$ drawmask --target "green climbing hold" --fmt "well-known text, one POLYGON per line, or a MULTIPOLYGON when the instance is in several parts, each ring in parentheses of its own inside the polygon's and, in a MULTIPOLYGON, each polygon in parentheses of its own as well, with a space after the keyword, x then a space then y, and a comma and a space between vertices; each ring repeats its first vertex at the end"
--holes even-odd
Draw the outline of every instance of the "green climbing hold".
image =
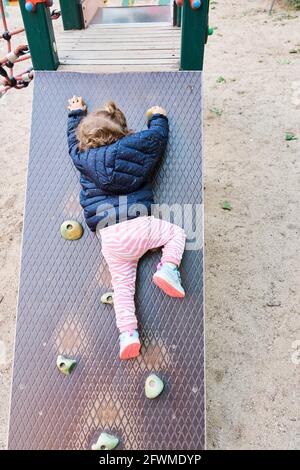
POLYGON ((107 433, 103 432, 104 433, 101 433, 96 443, 91 446, 92 450, 111 450, 115 449, 118 445, 119 443, 119 439, 115 436, 111 435, 107 433))
POLYGON ((209 36, 213 35, 214 31, 214 28, 209 27, 208 30, 208 36, 209 36))
POLYGON ((60 232, 62 237, 67 240, 77 240, 81 238, 83 234, 83 229, 82 225, 78 222, 73 220, 67 220, 61 225, 60 232))
POLYGON ((77 364, 76 360, 70 359, 65 357, 61 355, 60 354, 57 358, 57 363, 56 361, 57 366, 61 373, 62 373, 65 375, 70 375, 73 370, 76 366, 77 364))
POLYGON ((286 141, 290 141, 297 140, 297 138, 295 134, 293 133, 286 133, 285 135, 285 139, 286 141))
POLYGON ((151 374, 151 375, 147 377, 145 384, 145 393, 146 397, 150 399, 154 399, 159 396, 162 392, 164 388, 164 384, 162 380, 155 374, 151 374))
POLYGON ((114 301, 113 303, 113 292, 108 292, 104 294, 103 294, 101 298, 101 302, 105 304, 108 304, 113 305, 114 301))

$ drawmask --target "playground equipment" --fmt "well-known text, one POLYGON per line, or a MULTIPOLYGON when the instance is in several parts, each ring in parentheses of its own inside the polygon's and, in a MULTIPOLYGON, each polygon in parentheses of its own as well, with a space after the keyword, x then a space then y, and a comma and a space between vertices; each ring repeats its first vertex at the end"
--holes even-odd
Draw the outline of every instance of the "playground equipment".
POLYGON ((164 388, 164 384, 162 380, 155 374, 151 374, 146 380, 145 385, 145 393, 146 397, 150 399, 154 399, 158 397, 162 392, 164 388))
MULTIPOLYGON (((17 35, 25 31, 25 29, 21 28, 10 31, 7 23, 3 0, 0 0, 0 12, 4 31, 0 37, 0 39, 7 41, 7 55, 0 60, 0 74, 2 78, 0 90, 0 96, 4 95, 9 90, 13 88, 18 89, 27 87, 34 76, 33 68, 29 67, 24 71, 14 76, 14 64, 30 59, 29 49, 27 44, 18 45, 15 49, 12 49, 12 38, 17 35)), ((61 13, 55 10, 50 15, 50 20, 58 19, 61 13)), ((50 1, 46 4, 50 7, 50 1)))
POLYGON ((60 232, 63 238, 67 240, 77 240, 81 238, 83 234, 83 228, 81 224, 79 222, 71 220, 67 220, 61 225, 60 232))
MULTIPOLYGON (((80 30, 87 27, 89 23, 99 8, 100 2, 92 0, 85 0, 81 3, 73 0, 65 0, 61 2, 61 12, 57 10, 50 12, 49 7, 53 4, 52 0, 19 0, 29 46, 11 51, 11 38, 15 35, 23 32, 24 28, 13 31, 8 30, 3 4, 3 0, 0 0, 0 7, 4 30, 2 34, 2 39, 7 41, 9 55, 0 61, 0 74, 4 78, 2 82, 3 86, 0 90, 1 95, 12 88, 25 88, 34 77, 33 70, 57 70, 59 63, 58 49, 51 20, 57 19, 62 15, 64 30, 80 30), (13 64, 32 58, 32 67, 13 77, 13 64), (11 69, 7 72, 3 66, 11 69)), ((208 36, 213 33, 213 29, 208 27, 208 14, 209 0, 195 2, 191 0, 182 3, 178 0, 178 5, 174 1, 173 16, 173 25, 181 28, 181 38, 180 69, 185 70, 202 70, 203 66, 204 48, 208 36), (195 11, 196 2, 198 6, 195 11)))
POLYGON ((201 215, 202 191, 201 154, 202 143, 201 72, 189 72, 97 74, 37 72, 34 85, 33 117, 24 228, 11 413, 9 447, 27 449, 90 449, 97 432, 107 432, 121 437, 120 449, 203 449, 205 439, 203 305, 203 257, 201 215), (185 216, 185 228, 198 243, 193 250, 187 249, 182 262, 181 272, 187 295, 182 301, 165 296, 151 281, 161 253, 151 253, 143 258, 139 266, 136 295, 137 315, 142 325, 142 352, 138 359, 122 363, 118 358, 118 333, 115 327, 113 309, 100 302, 101 295, 110 290, 110 275, 101 254, 101 247, 97 236, 86 230, 79 240, 71 242, 62 238, 59 232, 61 221, 67 218, 85 223, 78 200, 79 185, 78 176, 69 158, 66 137, 66 117, 65 102, 76 90, 80 91, 91 109, 112 97, 128 115, 130 128, 141 129, 145 122, 144 110, 157 102, 169 110, 171 133, 167 152, 155 179, 155 200, 170 207, 175 222, 185 216), (154 372, 165 384, 164 391, 155 402, 144 395, 145 379, 154 372), (57 355, 81 359, 67 381, 54 365, 57 355), (45 217, 36 217, 37 213, 47 214, 45 230, 45 217), (36 367, 37 359, 43 367, 36 367), (161 438, 162 429, 168 430, 161 438))
POLYGON ((105 304, 113 305, 113 292, 107 292, 101 296, 101 301, 104 305, 105 304))
POLYGON ((101 433, 96 443, 92 445, 92 450, 111 450, 115 449, 118 445, 119 443, 119 439, 115 436, 105 433, 101 433))
MULTIPOLYGON (((202 0, 190 0, 190 2, 191 8, 195 10, 200 8, 202 4, 202 0)), ((182 7, 184 3, 184 0, 176 0, 176 3, 178 7, 182 7)))
POLYGON ((33 13, 36 11, 37 4, 40 3, 44 3, 46 7, 51 7, 53 4, 53 0, 26 0, 25 4, 25 8, 28 12, 33 13))
MULTIPOLYGON (((187 450, 205 448, 204 337, 203 304, 202 157, 202 69, 204 41, 207 31, 208 2, 203 1, 200 10, 193 10, 188 2, 184 2, 180 18, 184 29, 188 18, 199 14, 198 21, 191 20, 191 30, 182 31, 181 64, 186 64, 189 71, 121 73, 113 74, 37 71, 35 75, 31 136, 20 281, 9 434, 9 449, 16 449, 153 449, 187 450), (86 228, 78 198, 79 186, 78 176, 68 155, 66 132, 66 101, 75 93, 84 96, 90 110, 111 98, 125 111, 131 129, 141 129, 145 123, 144 110, 157 103, 169 110, 170 136, 166 154, 155 178, 154 190, 158 213, 168 209, 171 221, 183 225, 188 235, 187 247, 182 261, 181 272, 187 297, 180 300, 167 297, 150 281, 160 258, 160 253, 147 254, 139 264, 136 296, 137 314, 142 326, 141 334, 142 346, 141 355, 135 360, 121 362, 118 357, 118 335, 113 317, 113 309, 105 304, 113 304, 109 273, 97 236, 86 229, 70 242, 68 235, 78 223, 86 228), (203 43, 190 44, 188 50, 185 41, 192 35, 203 38, 203 43), (46 214, 46 229, 44 217, 36 217, 37 213, 46 214), (37 357, 42 367, 36 367, 37 357)), ((25 2, 20 0, 32 59, 35 64, 55 70, 59 58, 50 42, 52 35, 49 9, 42 3, 38 3, 33 14, 25 10, 25 2), (41 47, 33 44, 38 25, 43 45, 46 49, 46 58, 40 55, 41 47)))
POLYGON ((76 367, 77 363, 75 360, 68 358, 65 357, 61 355, 59 355, 57 359, 57 360, 56 364, 61 373, 62 372, 65 375, 70 375, 74 368, 76 367))
POLYGON ((12 50, 11 41, 12 37, 24 31, 24 29, 19 29, 10 32, 7 24, 3 0, 0 0, 0 12, 4 31, 0 39, 7 41, 7 55, 0 60, 0 74, 3 78, 1 82, 0 95, 1 96, 7 92, 11 88, 25 88, 33 77, 32 69, 28 69, 22 73, 14 77, 13 72, 14 64, 18 62, 26 60, 30 58, 28 47, 27 45, 23 44, 12 50), (8 69, 6 71, 4 67, 8 69))
MULTIPOLYGON (((195 4, 192 0, 183 2, 182 7, 178 6, 174 3, 173 22, 174 26, 181 27, 181 42, 180 65, 180 70, 202 70, 203 66, 204 48, 207 41, 208 31, 208 20, 209 0, 196 1, 201 4, 195 9, 190 4, 195 4)), ((34 15, 25 10, 25 0, 19 0, 27 35, 29 47, 31 52, 34 69, 39 70, 56 70, 59 65, 58 47, 56 42, 53 27, 49 17, 50 13, 45 2, 36 4, 36 11, 34 15), (39 36, 39 41, 35 40, 39 36)), ((65 30, 80 30, 88 27, 89 23, 99 8, 99 2, 94 3, 87 0, 82 3, 71 0, 65 0, 60 2, 61 8, 61 13, 65 30), (87 8, 90 3, 94 8, 87 8)))

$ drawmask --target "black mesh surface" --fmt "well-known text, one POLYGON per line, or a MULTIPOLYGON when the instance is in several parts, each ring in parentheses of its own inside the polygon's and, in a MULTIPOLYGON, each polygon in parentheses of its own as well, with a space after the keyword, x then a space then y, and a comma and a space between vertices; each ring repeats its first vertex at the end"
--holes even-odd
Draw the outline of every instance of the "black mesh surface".
POLYGON ((202 131, 201 72, 125 73, 107 75, 49 72, 39 72, 35 77, 32 128, 21 269, 10 422, 9 449, 88 449, 102 430, 117 434, 121 440, 120 449, 203 449, 205 440, 203 296, 203 263, 202 238, 197 250, 185 252, 181 270, 183 282, 187 294, 184 300, 168 298, 150 281, 159 260, 159 253, 148 253, 139 264, 136 300, 138 317, 141 324, 142 354, 137 360, 122 362, 118 359, 119 348, 113 308, 100 303, 100 296, 110 288, 110 275, 101 254, 100 241, 85 226, 78 200, 79 190, 79 177, 68 156, 66 133, 66 100, 75 94, 84 96, 90 110, 113 98, 127 115, 129 127, 140 130, 145 123, 145 109, 157 103, 167 108, 170 119, 170 139, 165 159, 156 176, 155 193, 157 202, 175 205, 175 215, 180 212, 183 204, 202 204, 202 175, 201 171, 202 131), (60 224, 67 219, 78 219, 85 227, 84 235, 79 241, 69 242, 60 237, 60 224), (144 394, 145 378, 152 372, 159 373, 166 385, 163 393, 157 400, 148 400, 144 394), (69 377, 63 376, 55 366, 58 353, 78 359, 78 366, 69 377))

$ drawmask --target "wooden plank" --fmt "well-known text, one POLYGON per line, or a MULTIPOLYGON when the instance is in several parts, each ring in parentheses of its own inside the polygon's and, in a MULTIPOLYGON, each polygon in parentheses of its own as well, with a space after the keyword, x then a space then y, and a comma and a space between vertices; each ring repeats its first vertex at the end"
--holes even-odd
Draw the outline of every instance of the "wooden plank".
MULTIPOLYGON (((152 34, 148 34, 132 35, 131 34, 125 35, 109 35, 104 33, 97 35, 85 34, 87 35, 81 35, 77 33, 70 37, 74 40, 88 39, 93 40, 97 40, 106 39, 107 41, 111 40, 116 41, 121 41, 128 40, 128 41, 136 39, 137 40, 154 40, 154 39, 163 41, 166 40, 178 39, 180 37, 179 35, 161 34, 153 36, 152 34)), ((64 40, 65 38, 63 35, 62 37, 64 40)))
MULTIPOLYGON (((148 28, 145 27, 141 28, 134 28, 130 27, 126 28, 108 28, 104 25, 102 25, 101 28, 94 29, 89 27, 85 30, 81 30, 81 31, 86 33, 91 32, 89 33, 97 34, 102 31, 109 31, 113 34, 117 31, 121 33, 122 34, 126 34, 130 32, 136 34, 142 31, 149 32, 147 33, 151 32, 160 31, 169 32, 172 34, 180 33, 180 29, 171 27, 167 28, 154 28, 156 27, 148 28)), ((72 30, 67 30, 69 31, 64 31, 65 34, 70 33, 72 33, 72 30)))
POLYGON ((78 39, 70 38, 62 38, 57 41, 58 44, 71 44, 69 45, 76 44, 98 43, 115 44, 128 44, 128 45, 137 43, 144 45, 152 44, 161 45, 162 47, 180 43, 179 38, 170 38, 163 40, 160 38, 156 38, 150 39, 148 38, 143 41, 143 38, 139 38, 139 37, 131 39, 125 43, 117 39, 112 39, 105 37, 100 37, 102 38, 97 38, 97 40, 89 38, 76 38, 78 39))
MULTIPOLYGON (((144 38, 141 36, 136 36, 135 38, 131 38, 128 44, 136 42, 148 44, 159 44, 163 46, 167 44, 180 44, 180 38, 173 38, 175 37, 165 38, 163 41, 161 38, 148 40, 150 38, 144 38)), ((80 44, 91 43, 95 44, 95 39, 91 38, 84 37, 82 38, 59 38, 57 41, 58 44, 80 44)), ((98 42, 110 44, 117 44, 121 41, 118 39, 106 36, 96 38, 98 42)), ((121 43, 124 44, 124 42, 121 43)), ((125 39, 127 38, 122 38, 125 39)))
POLYGON ((137 65, 141 64, 148 65, 154 64, 159 65, 178 64, 178 58, 169 59, 171 58, 159 59, 144 58, 136 59, 126 59, 128 58, 120 59, 99 59, 101 58, 95 59, 81 59, 60 57, 60 62, 63 64, 79 64, 77 65, 83 64, 87 65, 89 64, 118 65, 137 65))
POLYGON ((71 31, 65 31, 59 35, 58 39, 61 38, 65 38, 80 37, 82 38, 91 36, 96 37, 103 36, 103 35, 114 38, 115 37, 122 37, 131 36, 135 37, 146 36, 151 36, 154 38, 160 36, 178 37, 182 34, 180 32, 164 31, 157 31, 154 33, 151 31, 138 31, 134 32, 131 30, 127 31, 117 31, 113 32, 108 30, 100 30, 97 32, 88 32, 88 30, 73 30, 71 31))
POLYGON ((135 72, 157 72, 174 71, 178 71, 179 67, 179 63, 175 64, 169 64, 165 65, 163 64, 159 65, 155 64, 141 65, 142 64, 134 65, 115 65, 111 64, 107 65, 95 64, 61 64, 58 70, 61 71, 87 72, 110 73, 135 72))
POLYGON ((96 31, 99 29, 105 29, 113 31, 113 30, 124 31, 128 29, 140 30, 141 29, 152 29, 150 30, 159 29, 172 30, 172 29, 176 30, 177 28, 173 26, 168 23, 116 23, 112 24, 106 23, 102 23, 104 24, 100 24, 90 25, 89 28, 90 31, 96 31))
POLYGON ((61 57, 68 59, 97 60, 99 59, 102 60, 106 59, 111 60, 123 60, 126 62, 132 59, 170 59, 179 58, 179 53, 171 50, 169 51, 153 51, 149 50, 145 51, 128 51, 124 55, 124 51, 84 51, 84 52, 73 50, 75 51, 68 51, 61 54, 61 57))
POLYGON ((98 36, 103 34, 107 34, 111 36, 120 36, 131 35, 135 36, 140 35, 150 35, 154 36, 159 35, 164 35, 177 36, 181 34, 180 29, 137 29, 135 30, 131 28, 124 30, 117 29, 113 30, 104 28, 93 30, 89 28, 85 30, 72 30, 64 31, 60 36, 70 36, 74 35, 89 36, 89 35, 94 36, 98 36))
POLYGON ((65 31, 58 36, 64 38, 93 36, 94 37, 103 36, 103 35, 111 37, 117 37, 122 36, 120 37, 130 36, 139 37, 144 35, 147 36, 151 36, 154 38, 158 36, 180 37, 181 33, 180 31, 173 32, 171 31, 162 31, 164 30, 154 32, 150 30, 149 31, 141 30, 132 31, 132 30, 121 31, 117 30, 116 31, 104 30, 98 30, 97 32, 93 31, 83 30, 68 30, 70 31, 65 31))
MULTIPOLYGON (((130 37, 133 39, 148 38, 152 35, 144 34, 125 34, 121 35, 117 34, 107 34, 104 32, 101 34, 94 35, 92 36, 88 34, 82 34, 78 31, 74 31, 72 35, 62 35, 57 38, 58 41, 70 41, 79 40, 83 41, 87 39, 94 38, 102 38, 111 40, 113 39, 118 41, 120 37, 123 38, 130 37)), ((165 34, 161 35, 157 34, 152 36, 151 41, 155 42, 156 41, 161 40, 162 36, 166 40, 178 40, 180 37, 180 35, 172 34, 165 34)))
POLYGON ((107 28, 105 24, 100 28, 95 29, 88 27, 88 31, 95 33, 93 34, 98 34, 99 32, 104 30, 109 32, 113 34, 116 32, 120 32, 121 34, 125 34, 129 32, 133 32, 138 35, 140 31, 153 32, 158 31, 169 32, 171 33, 180 31, 179 28, 168 27, 144 28, 146 27, 136 28, 129 27, 127 28, 121 28, 117 27, 113 28, 107 28))
POLYGON ((159 44, 163 46, 171 44, 180 44, 180 38, 162 38, 162 37, 154 39, 150 37, 135 37, 130 38, 126 37, 118 38, 112 38, 103 36, 101 37, 88 37, 82 38, 75 38, 71 41, 66 41, 65 39, 61 39, 57 41, 58 45, 60 43, 78 44, 93 43, 123 44, 132 44, 136 43, 148 45, 146 44, 159 44))
POLYGON ((144 50, 162 51, 179 50, 180 48, 179 44, 170 44, 166 46, 159 44, 142 44, 138 43, 130 44, 113 44, 100 42, 98 43, 93 43, 90 42, 86 43, 73 44, 63 43, 59 43, 58 46, 59 51, 70 51, 74 50, 81 51, 117 51, 115 50, 124 51, 135 51, 144 50))
POLYGON ((88 30, 81 30, 65 31, 59 36, 63 38, 74 37, 100 37, 104 35, 112 38, 119 37, 139 37, 141 36, 154 38, 159 36, 164 37, 178 37, 182 34, 180 30, 144 30, 146 29, 134 30, 130 29, 126 30, 110 30, 106 29, 92 30, 86 29, 88 30))

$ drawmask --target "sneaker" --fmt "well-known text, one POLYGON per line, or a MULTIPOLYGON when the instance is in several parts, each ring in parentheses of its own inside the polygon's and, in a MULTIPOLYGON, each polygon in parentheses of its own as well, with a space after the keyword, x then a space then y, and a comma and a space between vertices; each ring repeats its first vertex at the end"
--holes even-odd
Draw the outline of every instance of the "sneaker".
POLYGON ((179 271, 176 267, 172 267, 164 263, 156 272, 153 277, 153 282, 162 290, 168 295, 172 297, 181 298, 185 297, 185 292, 181 284, 181 279, 179 271))
POLYGON ((139 355, 141 346, 139 338, 139 335, 137 330, 130 330, 132 331, 127 331, 120 334, 119 339, 120 337, 120 358, 121 360, 125 360, 137 357, 139 355))

